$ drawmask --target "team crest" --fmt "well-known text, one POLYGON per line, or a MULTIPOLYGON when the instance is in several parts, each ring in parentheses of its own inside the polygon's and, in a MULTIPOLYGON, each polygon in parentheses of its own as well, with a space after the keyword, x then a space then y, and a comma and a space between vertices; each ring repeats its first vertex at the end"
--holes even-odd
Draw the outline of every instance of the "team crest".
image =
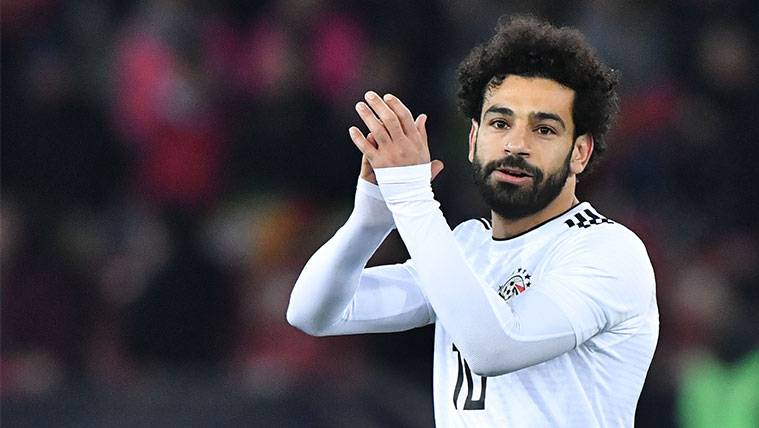
POLYGON ((522 293, 531 286, 531 275, 523 268, 517 268, 508 280, 498 288, 498 294, 506 301, 510 300, 513 297, 522 293))

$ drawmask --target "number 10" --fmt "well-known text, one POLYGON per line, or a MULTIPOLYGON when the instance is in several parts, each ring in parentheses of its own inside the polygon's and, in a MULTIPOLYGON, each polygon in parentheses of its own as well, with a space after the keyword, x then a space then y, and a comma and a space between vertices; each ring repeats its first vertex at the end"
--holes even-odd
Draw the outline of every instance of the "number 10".
POLYGON ((452 346, 452 351, 457 353, 458 359, 458 374, 453 396, 453 400, 454 408, 458 409, 457 403, 461 390, 464 374, 467 382, 467 394, 463 410, 483 410, 485 407, 485 399, 486 393, 487 377, 480 377, 481 384, 480 393, 480 397, 476 400, 472 400, 473 390, 474 385, 473 380, 472 373, 466 361, 461 355, 454 343, 452 346))

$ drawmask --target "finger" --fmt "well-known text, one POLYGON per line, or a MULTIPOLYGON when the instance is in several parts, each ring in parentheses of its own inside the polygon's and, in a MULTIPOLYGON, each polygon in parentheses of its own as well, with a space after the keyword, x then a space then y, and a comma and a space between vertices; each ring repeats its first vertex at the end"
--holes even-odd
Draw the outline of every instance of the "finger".
POLYGON ((365 99, 371 108, 380 120, 391 137, 395 140, 397 140, 405 136, 403 129, 399 120, 394 111, 373 91, 370 91, 365 94, 365 99))
POLYGON ((356 127, 349 127, 349 135, 354 144, 368 159, 371 159, 378 150, 366 139, 361 131, 356 127))
POLYGON ((381 143, 390 143, 391 139, 390 135, 384 125, 377 117, 369 106, 363 102, 358 102, 355 107, 359 116, 369 129, 370 133, 374 136, 375 141, 381 143))
POLYGON ((391 108, 398 118, 404 133, 408 136, 414 135, 417 131, 415 125, 413 116, 408 108, 400 99, 391 94, 385 94, 383 99, 387 105, 391 108))
POLYGON ((376 185, 377 184, 376 177, 374 173, 373 168, 370 163, 366 155, 363 155, 361 165, 360 177, 365 180, 376 185))
POLYGON ((442 161, 438 160, 433 160, 431 163, 431 180, 434 180, 437 175, 444 169, 444 165, 442 161))
POLYGON ((417 130, 422 138, 426 141, 427 139, 427 133, 426 129, 427 115, 425 114, 420 114, 414 123, 417 130))
POLYGON ((370 132, 366 137, 367 141, 372 144, 375 148, 378 148, 378 144, 372 133, 370 132))

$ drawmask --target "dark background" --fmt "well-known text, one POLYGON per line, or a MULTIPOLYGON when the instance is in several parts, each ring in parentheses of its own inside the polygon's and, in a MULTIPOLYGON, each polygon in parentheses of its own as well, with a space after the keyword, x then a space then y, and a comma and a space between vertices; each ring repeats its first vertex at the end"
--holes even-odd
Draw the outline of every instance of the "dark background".
MULTIPOLYGON (((0 389, 3 426, 431 426, 432 328, 399 334, 314 339, 286 325, 284 313, 291 288, 308 256, 338 228, 350 211, 360 157, 347 135, 348 126, 359 123, 352 106, 367 89, 397 94, 416 113, 428 113, 431 151, 447 165, 433 187, 450 224, 487 213, 474 189, 466 159, 468 122, 455 108, 455 67, 470 49, 490 37, 499 15, 526 12, 582 30, 607 62, 622 73, 622 111, 602 164, 579 185, 579 197, 636 232, 646 243, 656 271, 661 324, 660 342, 637 410, 639 427, 737 426, 759 420, 759 352, 759 229, 754 212, 759 205, 757 17, 757 2, 708 0, 646 1, 296 1, 201 1, 7 0, 2 3, 2 203, 0 207, 1 314, 0 389)), ((371 263, 404 261, 403 244, 393 235, 371 263)))

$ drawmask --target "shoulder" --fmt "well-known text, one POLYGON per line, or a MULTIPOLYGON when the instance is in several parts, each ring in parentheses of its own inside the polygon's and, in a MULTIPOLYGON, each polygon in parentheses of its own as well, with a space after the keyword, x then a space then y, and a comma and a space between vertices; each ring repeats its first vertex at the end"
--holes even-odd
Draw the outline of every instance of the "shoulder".
POLYGON ((655 287, 655 274, 646 247, 638 235, 623 225, 602 215, 587 203, 581 210, 575 211, 573 215, 566 217, 564 223, 566 228, 555 242, 550 252, 550 259, 547 264, 555 271, 564 272, 580 272, 590 278, 605 278, 616 287, 619 281, 636 285, 636 291, 649 296, 655 287))
POLYGON ((623 225, 602 215, 585 203, 586 207, 567 217, 565 222, 566 228, 555 242, 547 265, 547 272, 561 283, 561 288, 566 291, 586 296, 604 307, 609 319, 619 321, 648 312, 655 299, 656 284, 654 271, 643 241, 632 231, 623 225), (582 219, 575 215, 582 213, 582 219), (581 221, 585 221, 584 226, 580 226, 581 221))
POLYGON ((458 235, 461 234, 482 234, 484 233, 491 234, 492 225, 489 219, 483 218, 475 218, 473 219, 466 220, 456 226, 453 230, 454 234, 458 235))
POLYGON ((563 223, 566 227, 560 240, 565 250, 573 251, 584 250, 598 256, 617 257, 634 254, 648 258, 644 243, 638 235, 622 224, 600 213, 589 204, 584 204, 585 206, 564 219, 563 223))
POLYGON ((481 218, 476 218, 474 219, 467 220, 457 225, 453 230, 454 237, 461 246, 468 249, 479 246, 491 239, 492 235, 492 227, 489 219, 481 218))

